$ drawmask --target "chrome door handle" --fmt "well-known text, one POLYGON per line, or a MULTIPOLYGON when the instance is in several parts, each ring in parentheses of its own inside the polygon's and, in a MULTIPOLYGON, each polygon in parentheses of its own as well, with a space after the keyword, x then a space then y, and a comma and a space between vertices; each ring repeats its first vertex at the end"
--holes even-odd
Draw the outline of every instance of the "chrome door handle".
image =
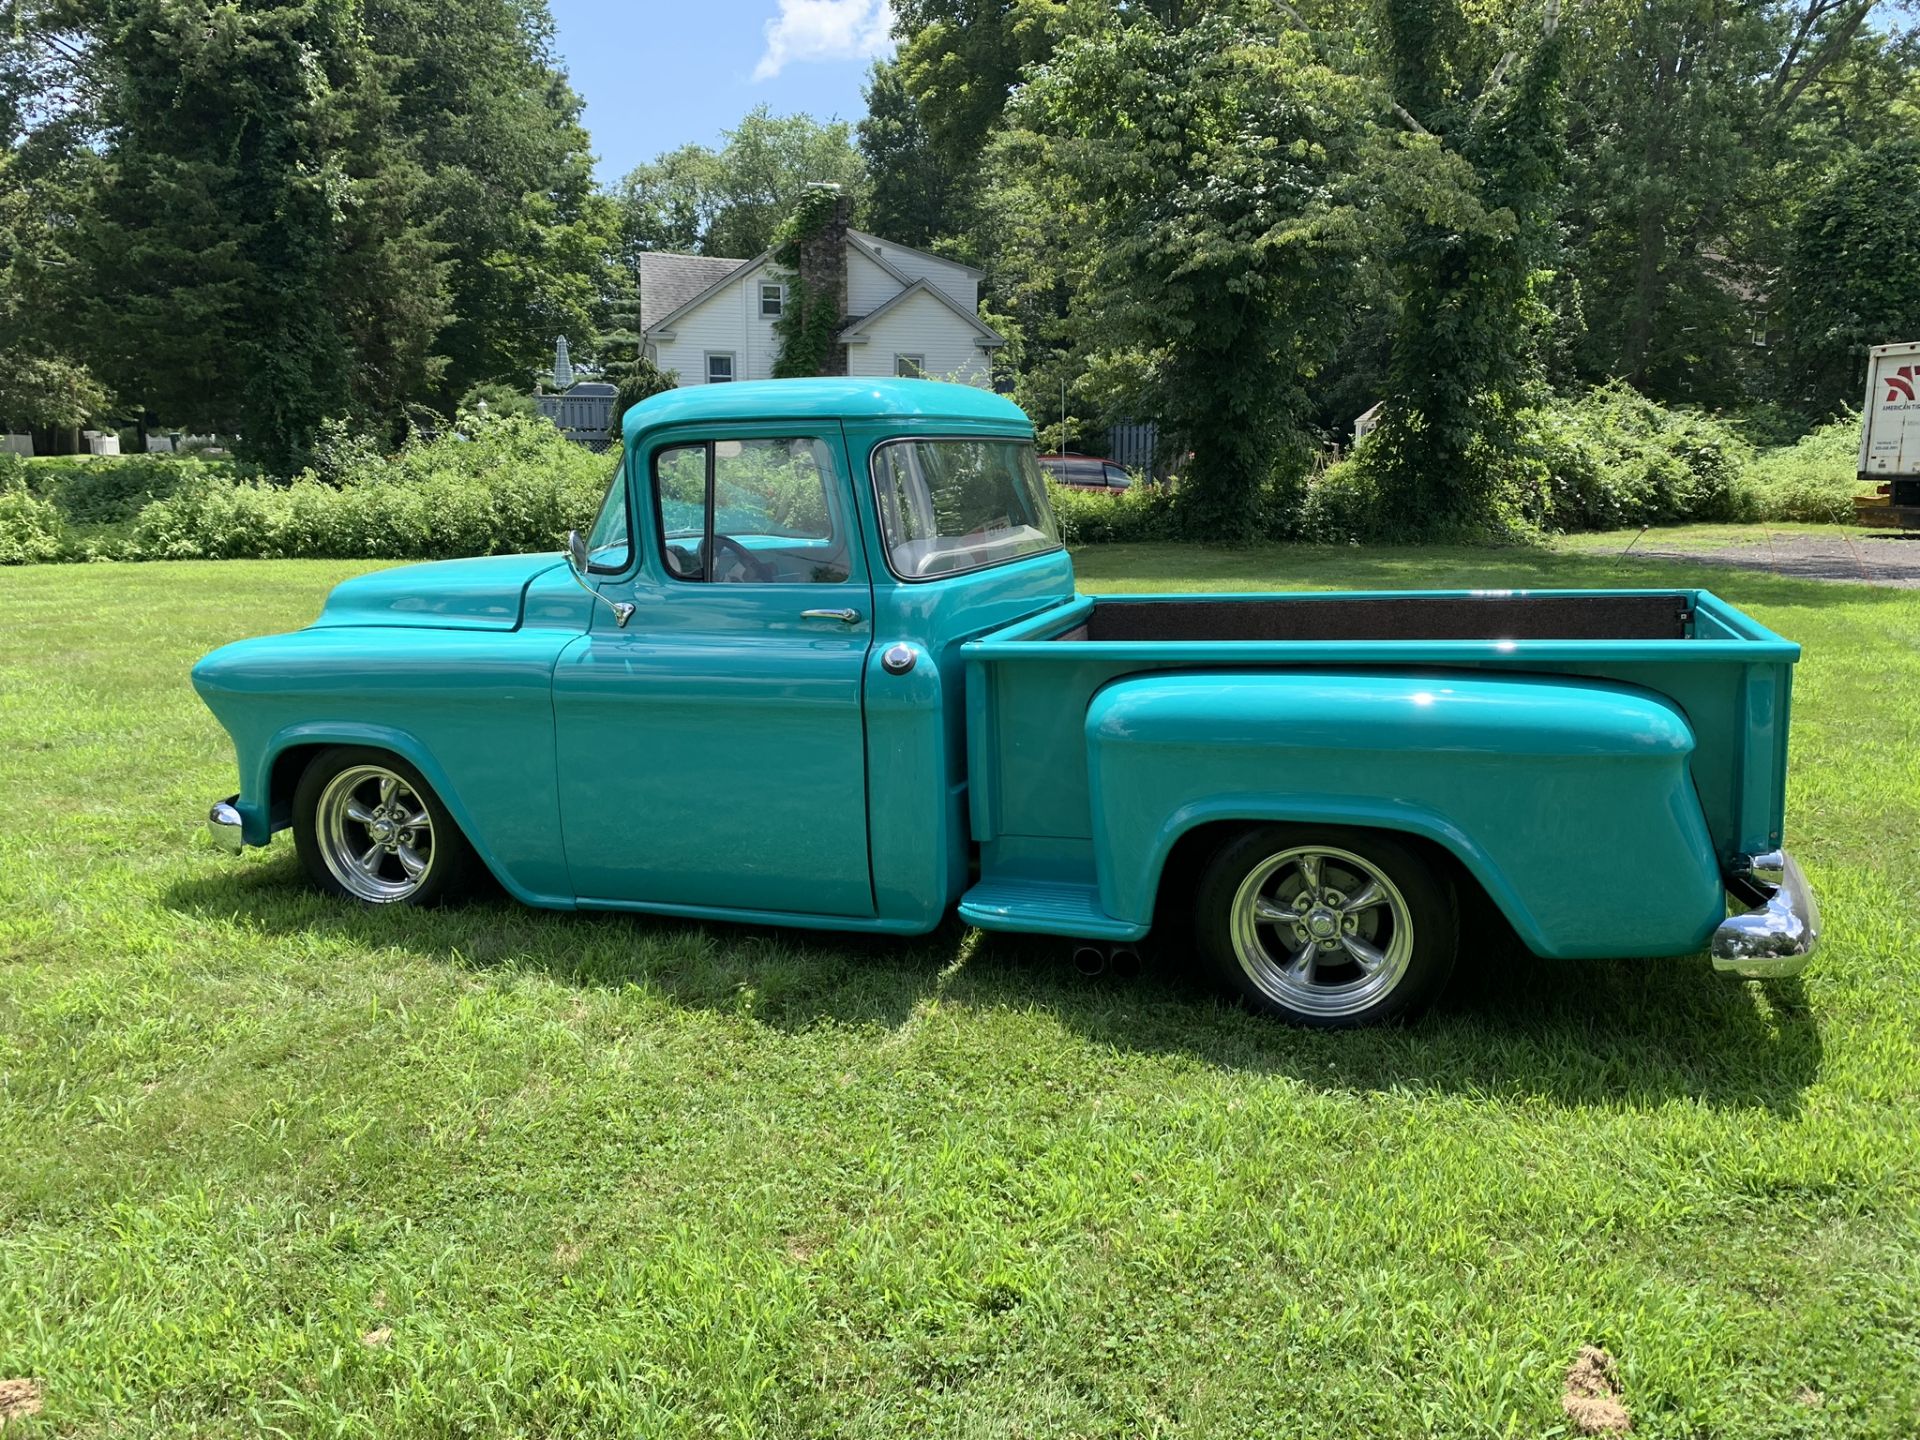
POLYGON ((814 619, 831 619, 850 625, 858 623, 862 618, 860 612, 852 608, 838 609, 826 609, 808 609, 801 612, 801 618, 814 619))

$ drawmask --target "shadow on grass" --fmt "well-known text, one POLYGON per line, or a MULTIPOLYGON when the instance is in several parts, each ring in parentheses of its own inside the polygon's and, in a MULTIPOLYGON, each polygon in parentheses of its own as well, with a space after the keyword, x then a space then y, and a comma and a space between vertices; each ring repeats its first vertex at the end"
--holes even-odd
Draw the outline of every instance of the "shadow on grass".
POLYGON ((432 911, 358 908, 308 892, 289 854, 282 861, 181 882, 163 898, 175 910, 305 939, 329 939, 373 951, 392 948, 469 969, 538 973, 580 987, 637 988, 677 1006, 724 1012, 795 1035, 824 1023, 897 1028, 922 1005, 1037 1011, 1090 1042, 1238 1071, 1283 1075, 1320 1090, 1442 1092, 1500 1099, 1645 1110, 1677 1101, 1795 1114, 1821 1066, 1822 1042, 1798 980, 1761 987, 1716 976, 1703 957, 1644 961, 1557 962, 1534 958, 1500 935, 1470 936, 1453 985, 1434 1012, 1413 1026, 1376 1031, 1309 1033, 1248 1015, 1214 998, 1197 976, 1194 956, 1171 944, 1149 952, 1146 973, 1137 979, 1083 978, 1070 965, 1067 942, 1016 936, 972 936, 955 924, 916 940, 714 925, 635 916, 541 912, 500 900, 432 911))

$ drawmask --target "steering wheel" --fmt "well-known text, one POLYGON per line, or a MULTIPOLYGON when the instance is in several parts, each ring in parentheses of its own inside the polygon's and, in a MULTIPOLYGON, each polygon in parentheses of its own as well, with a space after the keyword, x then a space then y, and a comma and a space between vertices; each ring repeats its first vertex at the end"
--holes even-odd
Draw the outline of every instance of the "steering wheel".
POLYGON ((708 579, 719 579, 717 561, 723 552, 731 552, 740 562, 752 580, 762 583, 770 582, 777 578, 777 571, 773 566, 761 560, 749 549, 732 537, 716 532, 713 536, 712 547, 714 564, 708 566, 708 579))

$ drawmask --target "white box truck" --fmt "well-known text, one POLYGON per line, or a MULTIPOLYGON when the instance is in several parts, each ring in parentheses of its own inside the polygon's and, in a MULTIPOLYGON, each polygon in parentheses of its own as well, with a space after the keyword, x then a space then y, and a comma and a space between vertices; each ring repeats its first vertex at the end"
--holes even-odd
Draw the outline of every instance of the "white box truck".
POLYGON ((1869 352, 1858 474, 1860 481, 1875 484, 1875 493, 1861 497, 1855 506, 1859 522, 1875 526, 1920 529, 1920 341, 1874 346, 1869 352))

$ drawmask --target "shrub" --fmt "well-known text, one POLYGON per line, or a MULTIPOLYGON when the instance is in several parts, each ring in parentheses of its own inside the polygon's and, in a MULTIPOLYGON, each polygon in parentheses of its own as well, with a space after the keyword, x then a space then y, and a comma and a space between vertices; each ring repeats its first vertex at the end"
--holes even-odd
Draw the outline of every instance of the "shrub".
POLYGON ((1752 506, 1759 519, 1843 523, 1854 520, 1853 500, 1862 488, 1857 477, 1861 417, 1848 413, 1814 430, 1793 444, 1764 451, 1750 469, 1747 480, 1752 506))
POLYGON ((1117 494, 1078 490, 1048 481, 1049 498, 1064 541, 1070 545, 1166 540, 1174 537, 1176 526, 1174 495, 1170 487, 1137 483, 1117 494))
POLYGON ((1752 517, 1752 504, 1741 482, 1752 451, 1729 426, 1700 412, 1662 407, 1621 382, 1612 382, 1574 401, 1531 413, 1525 443, 1545 469, 1547 489, 1546 523, 1555 530, 1592 530, 1696 520, 1732 520, 1752 517))
POLYGON ((1301 539, 1319 543, 1355 543, 1378 532, 1382 508, 1378 482, 1374 470, 1350 456, 1310 479, 1300 513, 1299 526, 1301 539))
POLYGON ((55 506, 30 492, 24 476, 25 467, 13 456, 0 456, 0 469, 0 564, 27 564, 57 559, 61 552, 62 544, 60 515, 55 506))
POLYGON ((384 463, 355 465, 336 486, 306 473, 284 486, 202 473, 141 512, 132 532, 132 552, 143 558, 433 558, 557 549, 570 529, 590 524, 615 461, 568 442, 548 421, 513 417, 466 417, 468 431, 409 446, 384 463))
POLYGON ((233 468, 221 462, 157 455, 132 455, 117 457, 59 457, 36 459, 26 468, 33 491, 56 505, 67 524, 85 526, 126 524, 153 500, 169 497, 184 483, 205 469, 231 474, 233 468))

